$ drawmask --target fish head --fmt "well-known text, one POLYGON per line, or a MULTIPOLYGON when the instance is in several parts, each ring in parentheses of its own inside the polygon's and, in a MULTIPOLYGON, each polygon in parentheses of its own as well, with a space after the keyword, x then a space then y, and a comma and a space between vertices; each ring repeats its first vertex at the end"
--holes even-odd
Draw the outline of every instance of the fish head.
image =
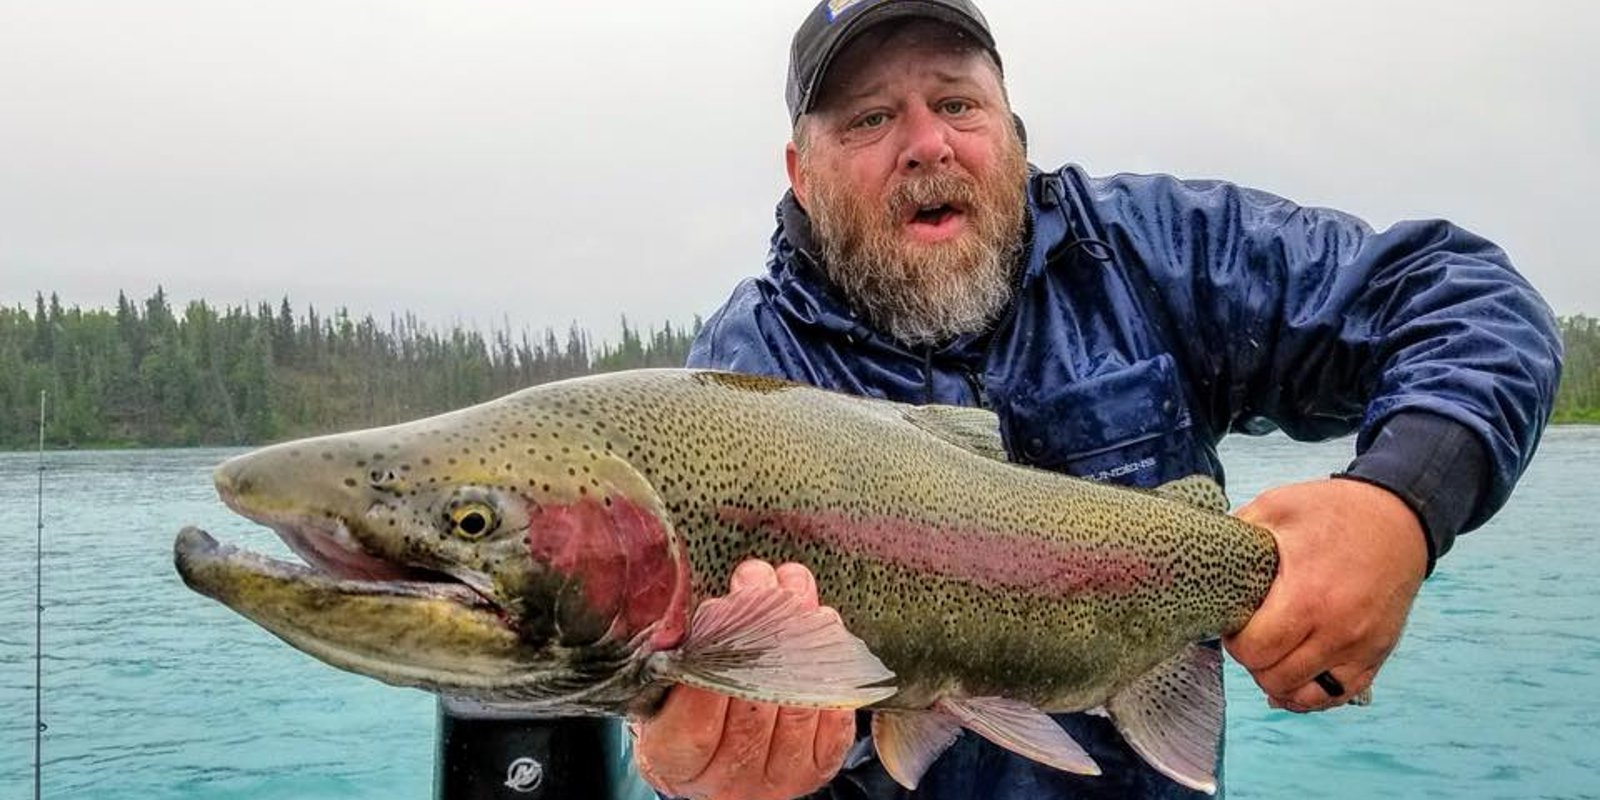
POLYGON ((336 666, 396 684, 414 686, 487 701, 566 711, 616 711, 638 693, 642 665, 651 653, 678 645, 687 625, 689 573, 686 555, 657 492, 626 460, 614 454, 606 432, 568 412, 544 410, 528 393, 408 424, 280 444, 234 458, 215 469, 218 496, 233 510, 272 529, 308 566, 287 565, 219 545, 202 531, 184 531, 177 544, 178 570, 193 588, 224 603, 301 649, 336 666))

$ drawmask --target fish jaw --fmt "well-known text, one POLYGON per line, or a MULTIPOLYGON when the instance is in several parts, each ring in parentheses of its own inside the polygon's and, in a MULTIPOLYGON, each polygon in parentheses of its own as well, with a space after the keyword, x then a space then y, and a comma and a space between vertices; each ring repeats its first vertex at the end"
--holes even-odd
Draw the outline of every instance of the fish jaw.
POLYGON ((463 584, 414 581, 352 579, 222 545, 204 531, 190 527, 180 532, 174 546, 176 569, 189 587, 228 606, 293 645, 335 666, 398 685, 448 691, 482 697, 508 691, 527 678, 538 657, 509 628, 494 605, 463 584))

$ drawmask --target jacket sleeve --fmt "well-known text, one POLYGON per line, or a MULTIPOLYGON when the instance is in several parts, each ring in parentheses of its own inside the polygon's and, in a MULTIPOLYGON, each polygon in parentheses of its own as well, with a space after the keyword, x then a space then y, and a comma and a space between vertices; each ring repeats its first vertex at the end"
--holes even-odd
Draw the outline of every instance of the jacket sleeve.
POLYGON ((1118 176, 1095 185, 1094 196, 1109 241, 1147 274, 1131 276, 1155 294, 1147 309, 1180 353, 1207 419, 1218 427, 1257 432, 1276 426, 1297 439, 1326 438, 1355 431, 1357 456, 1345 475, 1388 487, 1413 507, 1429 536, 1429 569, 1460 531, 1478 527, 1503 505, 1529 461, 1552 408, 1560 370, 1561 344, 1550 308, 1494 244, 1445 221, 1408 221, 1376 233, 1359 219, 1336 211, 1299 206, 1279 197, 1221 182, 1186 182, 1163 176, 1118 176))

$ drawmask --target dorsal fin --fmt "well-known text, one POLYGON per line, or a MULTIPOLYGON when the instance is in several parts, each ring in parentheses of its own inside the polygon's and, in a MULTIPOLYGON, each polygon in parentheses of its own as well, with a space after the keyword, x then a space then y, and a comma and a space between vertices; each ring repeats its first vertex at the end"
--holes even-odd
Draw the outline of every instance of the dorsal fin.
POLYGON ((909 406, 903 410, 903 417, 914 426, 938 438, 963 449, 991 459, 1004 462, 1009 461, 1000 433, 998 416, 984 409, 944 405, 909 406))
POLYGON ((1202 474, 1195 474, 1163 484, 1151 490, 1155 494, 1201 508, 1227 514, 1230 505, 1222 486, 1210 476, 1202 474))

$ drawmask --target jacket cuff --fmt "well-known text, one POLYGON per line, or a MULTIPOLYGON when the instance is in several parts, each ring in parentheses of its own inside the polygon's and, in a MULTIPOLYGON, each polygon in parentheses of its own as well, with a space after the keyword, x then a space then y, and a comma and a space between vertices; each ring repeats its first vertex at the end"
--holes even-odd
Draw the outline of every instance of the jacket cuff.
POLYGON ((1445 417, 1423 412, 1406 412, 1391 416, 1345 471, 1334 476, 1362 481, 1390 490, 1411 508, 1422 524, 1428 551, 1427 574, 1431 574, 1438 558, 1448 551, 1480 502, 1489 483, 1488 459, 1484 446, 1469 428, 1445 417))

